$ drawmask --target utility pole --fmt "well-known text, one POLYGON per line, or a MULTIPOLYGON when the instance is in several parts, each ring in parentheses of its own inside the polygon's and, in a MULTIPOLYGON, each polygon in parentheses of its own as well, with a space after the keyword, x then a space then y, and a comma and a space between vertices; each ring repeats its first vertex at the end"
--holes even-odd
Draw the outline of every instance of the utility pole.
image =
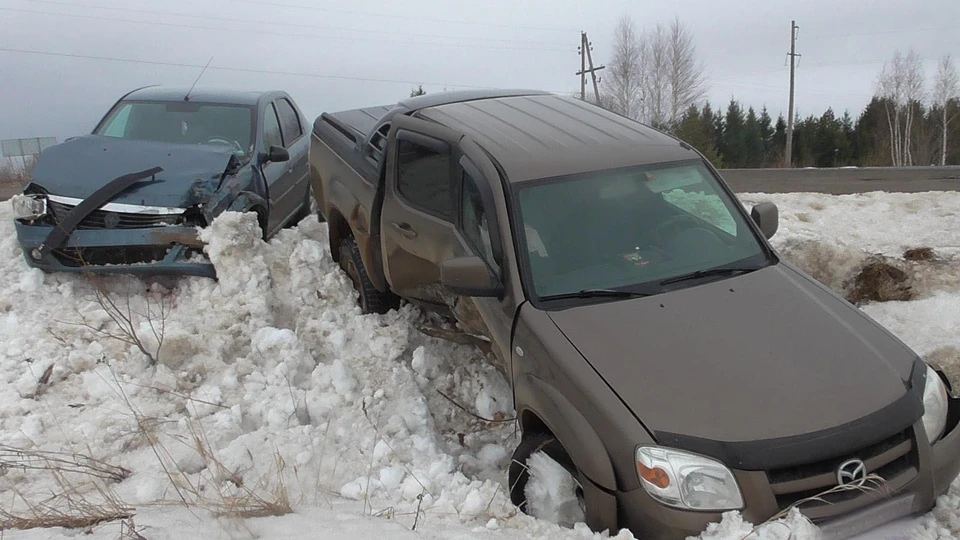
POLYGON ((794 118, 795 73, 796 59, 800 54, 796 53, 796 42, 797 32, 799 28, 796 24, 794 19, 791 23, 791 48, 788 54, 790 63, 790 84, 788 114, 786 138, 785 159, 785 167, 792 167, 792 149, 794 118))
POLYGON ((586 93, 586 74, 590 73, 597 103, 599 104, 600 99, 598 86, 599 80, 595 72, 605 69, 605 66, 595 67, 593 63, 591 51, 592 51, 592 43, 590 43, 585 32, 581 32, 581 45, 578 49, 581 57, 581 70, 576 73, 581 79, 581 100, 585 101, 586 93), (589 62, 589 70, 587 67, 587 62, 589 62))

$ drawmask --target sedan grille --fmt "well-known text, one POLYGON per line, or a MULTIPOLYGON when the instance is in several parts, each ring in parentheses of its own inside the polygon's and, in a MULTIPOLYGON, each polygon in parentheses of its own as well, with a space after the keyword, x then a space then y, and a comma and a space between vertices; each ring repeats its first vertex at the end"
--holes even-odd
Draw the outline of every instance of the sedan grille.
MULTIPOLYGON (((119 212, 113 212, 102 210, 95 210, 82 219, 76 229, 130 229, 160 227, 177 224, 182 221, 182 215, 170 214, 154 214, 119 212)), ((70 204, 49 200, 48 207, 51 213, 59 223, 76 206, 70 204)))

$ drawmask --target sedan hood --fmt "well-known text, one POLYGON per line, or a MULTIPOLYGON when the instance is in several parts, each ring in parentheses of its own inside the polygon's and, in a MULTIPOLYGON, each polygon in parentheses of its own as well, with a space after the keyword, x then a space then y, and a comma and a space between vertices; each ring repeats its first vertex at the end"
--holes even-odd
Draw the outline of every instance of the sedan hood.
POLYGON ((583 306, 548 313, 556 325, 651 432, 726 443, 789 438, 835 428, 869 415, 904 398, 917 354, 857 310, 785 264, 779 264, 744 275, 645 298, 583 306))
POLYGON ((212 193, 233 158, 232 149, 217 146, 176 144, 88 135, 45 149, 32 172, 32 183, 55 195, 84 199, 117 177, 159 166, 164 170, 156 175, 156 181, 149 180, 139 183, 112 199, 113 202, 143 205, 185 207, 200 201, 204 194, 212 193))

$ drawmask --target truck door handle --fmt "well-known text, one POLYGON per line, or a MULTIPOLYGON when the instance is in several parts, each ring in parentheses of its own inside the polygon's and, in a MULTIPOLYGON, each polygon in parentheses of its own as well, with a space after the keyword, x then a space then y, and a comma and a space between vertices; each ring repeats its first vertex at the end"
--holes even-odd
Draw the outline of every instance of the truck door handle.
POLYGON ((393 222, 392 226, 405 237, 412 238, 416 237, 418 233, 414 230, 409 223, 403 222, 393 222))

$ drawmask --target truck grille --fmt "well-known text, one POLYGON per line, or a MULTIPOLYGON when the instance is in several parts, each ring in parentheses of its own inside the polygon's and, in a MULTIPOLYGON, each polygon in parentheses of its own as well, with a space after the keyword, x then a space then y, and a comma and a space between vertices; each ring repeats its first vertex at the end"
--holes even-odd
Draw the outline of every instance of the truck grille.
MULTIPOLYGON (((864 485, 864 489, 873 489, 874 497, 892 494, 890 490, 897 490, 915 477, 918 473, 915 458, 914 443, 910 428, 857 452, 803 465, 767 471, 767 477, 780 509, 785 509, 803 499, 818 496, 825 491, 837 486, 837 468, 849 459, 858 459, 864 462, 867 474, 876 474, 884 479, 884 485, 869 482, 864 485)), ((869 495, 864 490, 852 489, 835 492, 821 497, 822 500, 805 501, 800 508, 807 509, 849 501, 869 495)))
MULTIPOLYGON (((129 229, 159 227, 176 224, 182 216, 176 215, 143 214, 139 213, 111 212, 100 210, 95 210, 86 216, 77 227, 77 229, 129 229)), ((48 200, 48 208, 58 222, 65 218, 69 212, 73 210, 74 205, 48 200)))

